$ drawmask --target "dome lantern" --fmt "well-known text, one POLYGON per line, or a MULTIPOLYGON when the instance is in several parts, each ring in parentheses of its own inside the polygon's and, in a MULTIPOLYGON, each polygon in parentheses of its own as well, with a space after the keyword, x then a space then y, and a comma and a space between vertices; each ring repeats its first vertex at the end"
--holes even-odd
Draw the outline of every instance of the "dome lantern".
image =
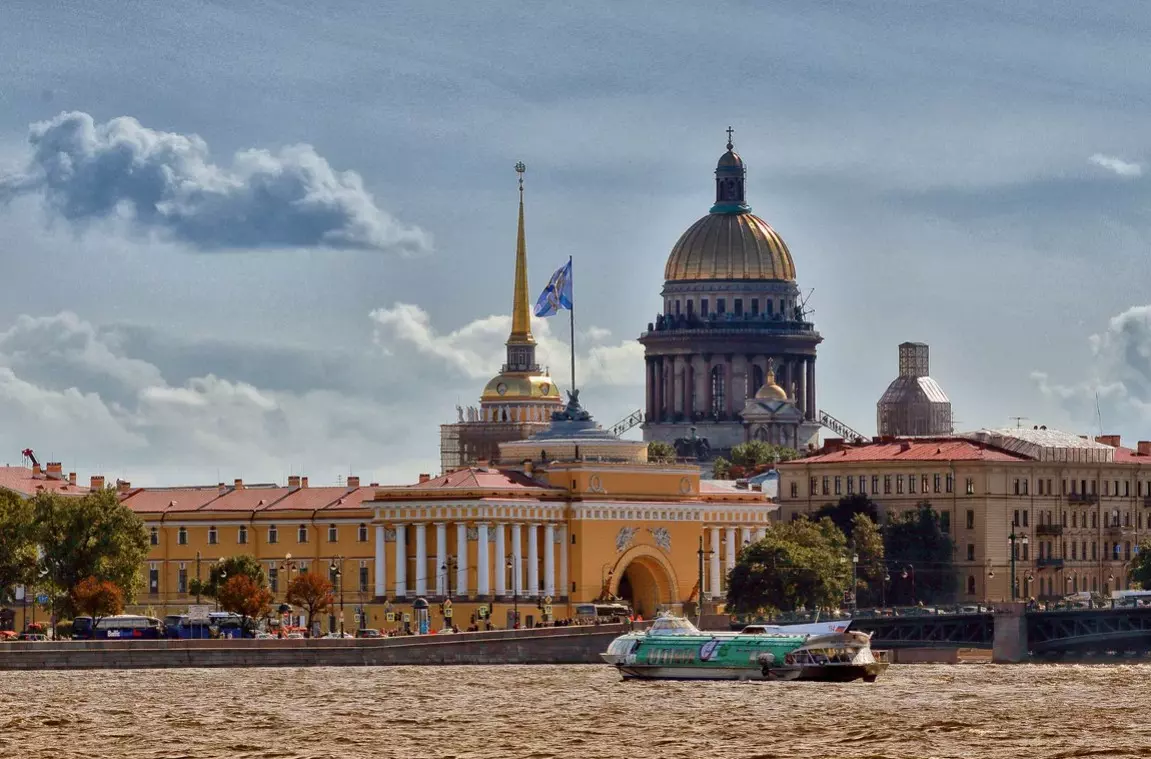
POLYGON ((732 138, 733 128, 729 126, 727 130, 728 140, 726 145, 727 151, 719 159, 715 173, 716 189, 715 204, 711 209, 711 213, 725 213, 730 214, 745 213, 751 210, 745 201, 745 185, 746 169, 740 156, 734 152, 732 138))

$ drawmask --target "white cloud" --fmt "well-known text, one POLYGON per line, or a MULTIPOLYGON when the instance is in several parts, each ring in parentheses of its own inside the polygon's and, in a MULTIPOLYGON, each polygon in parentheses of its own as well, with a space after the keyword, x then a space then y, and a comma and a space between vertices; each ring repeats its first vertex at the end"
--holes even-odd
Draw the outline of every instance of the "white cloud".
POLYGON ((1089 161, 1093 164, 1123 177, 1138 177, 1142 175, 1142 166, 1138 163, 1127 162, 1117 157, 1097 153, 1090 156, 1089 161))
POLYGON ((237 151, 230 168, 211 162, 207 143, 199 137, 148 129, 129 116, 98 123, 86 112, 63 112, 54 119, 31 125, 29 138, 32 151, 23 168, 0 176, 0 202, 26 195, 40 195, 51 213, 74 223, 122 219, 144 232, 157 232, 202 250, 246 248, 323 247, 418 253, 430 249, 430 237, 418 228, 404 226, 378 207, 356 172, 335 170, 308 144, 285 147, 275 153, 259 149, 237 151))

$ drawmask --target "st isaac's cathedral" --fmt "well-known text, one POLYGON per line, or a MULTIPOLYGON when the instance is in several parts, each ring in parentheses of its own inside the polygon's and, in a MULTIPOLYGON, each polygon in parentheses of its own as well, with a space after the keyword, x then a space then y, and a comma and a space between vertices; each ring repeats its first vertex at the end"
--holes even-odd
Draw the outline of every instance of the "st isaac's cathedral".
POLYGON ((708 213, 689 227, 673 246, 664 271, 663 309, 640 338, 646 357, 646 405, 644 439, 673 443, 681 453, 705 457, 751 439, 802 449, 816 443, 819 426, 815 376, 816 347, 823 340, 805 313, 792 256, 781 237, 761 218, 753 214, 745 195, 746 170, 743 159, 735 152, 729 128, 726 148, 715 169, 715 202, 708 213))

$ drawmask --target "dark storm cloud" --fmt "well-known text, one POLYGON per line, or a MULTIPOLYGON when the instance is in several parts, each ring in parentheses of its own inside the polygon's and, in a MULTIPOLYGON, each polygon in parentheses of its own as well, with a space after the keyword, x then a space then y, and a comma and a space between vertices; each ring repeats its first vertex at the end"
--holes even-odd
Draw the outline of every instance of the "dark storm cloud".
POLYGON ((207 144, 199 136, 155 131, 126 116, 98 124, 88 113, 68 112, 30 127, 31 156, 22 170, 0 177, 0 201, 40 193, 51 212, 73 223, 126 216, 143 230, 155 230, 202 250, 317 246, 408 253, 428 250, 429 237, 419 228, 404 226, 378 207, 356 172, 337 172, 309 145, 286 146, 277 153, 254 149, 237 152, 230 167, 212 163, 207 144))

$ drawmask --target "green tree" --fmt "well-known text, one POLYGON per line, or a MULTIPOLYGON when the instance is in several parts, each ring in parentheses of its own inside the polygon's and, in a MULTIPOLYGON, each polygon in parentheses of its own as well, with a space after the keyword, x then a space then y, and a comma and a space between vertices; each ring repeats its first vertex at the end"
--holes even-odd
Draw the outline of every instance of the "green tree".
POLYGON ((111 581, 130 602, 142 583, 141 567, 149 551, 149 538, 143 520, 119 501, 115 490, 105 489, 74 498, 44 491, 31 498, 36 540, 43 553, 41 563, 45 574, 43 583, 57 590, 56 613, 70 617, 76 612, 73 591, 82 580, 92 577, 99 581, 111 581))
POLYGON ((713 462, 713 477, 716 479, 729 479, 731 474, 731 462, 722 457, 717 457, 713 462))
POLYGON ((791 448, 769 444, 762 441, 754 440, 733 446, 731 453, 731 459, 733 464, 746 469, 750 469, 778 461, 788 461, 799 457, 799 452, 791 448))
POLYGON ((851 572, 850 563, 846 559, 846 537, 829 519, 817 521, 797 520, 775 524, 768 528, 765 538, 746 547, 729 575, 727 601, 729 611, 741 614, 769 614, 775 611, 793 611, 800 608, 811 609, 838 608, 850 584, 851 572))
MULTIPOLYGON (((247 554, 241 554, 224 559, 211 565, 208 579, 201 584, 201 592, 208 597, 216 597, 219 589, 228 579, 239 576, 245 576, 249 578, 260 588, 266 587, 268 583, 265 570, 254 556, 247 554)), ((190 583, 189 589, 195 593, 190 583)))
POLYGON ((855 515, 860 514, 867 516, 872 523, 879 524, 879 506, 866 495, 859 494, 842 497, 836 504, 828 503, 817 510, 813 518, 817 521, 825 517, 830 518, 842 532, 849 535, 852 533, 855 515))
POLYGON ((1143 589, 1151 589, 1151 540, 1145 538, 1139 545, 1136 553, 1132 558, 1129 570, 1129 579, 1143 589))
POLYGON ((902 514, 889 514, 883 530, 885 553, 892 580, 888 598, 889 603, 902 604, 952 602, 956 596, 957 578, 953 562, 953 541, 943 530, 940 516, 928 501, 921 501, 915 510, 902 514))
POLYGON ((674 462, 677 456, 675 448, 670 444, 663 441, 654 440, 649 442, 648 447, 648 461, 658 463, 665 463, 674 462))
POLYGON ((862 607, 869 606, 878 606, 885 600, 883 585, 886 570, 884 541, 882 532, 876 523, 864 513, 856 513, 852 519, 850 535, 850 550, 860 559, 856 566, 857 586, 857 605, 862 607))
POLYGON ((27 585, 35 579, 37 559, 32 503, 10 491, 2 490, 0 494, 0 603, 11 602, 14 597, 14 588, 18 585, 27 585))

